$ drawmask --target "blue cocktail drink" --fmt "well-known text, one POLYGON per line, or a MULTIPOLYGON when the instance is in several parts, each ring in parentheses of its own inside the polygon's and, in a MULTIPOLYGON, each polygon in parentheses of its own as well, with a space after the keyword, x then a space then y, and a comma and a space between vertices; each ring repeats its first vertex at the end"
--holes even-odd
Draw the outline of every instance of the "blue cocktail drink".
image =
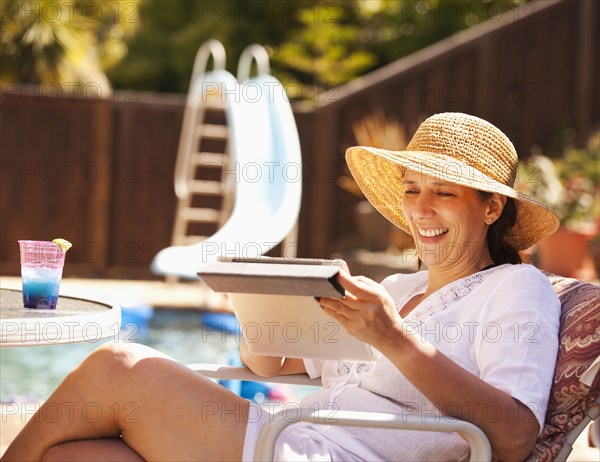
POLYGON ((23 298, 23 303, 26 308, 52 309, 56 308, 58 300, 60 283, 64 264, 66 249, 54 242, 42 241, 19 241, 21 254, 21 267, 23 298))
POLYGON ((57 304, 59 289, 62 273, 62 268, 58 269, 50 268, 24 268, 22 270, 23 298, 24 306, 28 308, 55 308, 57 304))

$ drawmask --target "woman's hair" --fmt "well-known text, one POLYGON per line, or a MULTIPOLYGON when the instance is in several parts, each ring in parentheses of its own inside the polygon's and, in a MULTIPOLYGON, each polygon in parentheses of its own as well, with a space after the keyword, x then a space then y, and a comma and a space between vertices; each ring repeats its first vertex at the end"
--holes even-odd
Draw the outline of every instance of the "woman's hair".
MULTIPOLYGON (((486 239, 490 256, 494 263, 499 265, 507 263, 516 264, 522 262, 520 255, 511 245, 506 242, 505 237, 516 222, 517 212, 514 199, 508 197, 501 215, 489 228, 486 239)), ((482 200, 488 199, 493 194, 489 192, 477 190, 478 194, 482 200)))

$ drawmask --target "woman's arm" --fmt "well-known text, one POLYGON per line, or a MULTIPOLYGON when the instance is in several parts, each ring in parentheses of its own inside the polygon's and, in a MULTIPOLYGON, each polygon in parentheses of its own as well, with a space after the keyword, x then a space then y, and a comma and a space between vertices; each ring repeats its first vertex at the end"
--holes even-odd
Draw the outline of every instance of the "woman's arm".
POLYGON ((404 342, 401 348, 392 348, 392 342, 382 351, 402 372, 438 409, 451 417, 472 422, 483 430, 490 441, 494 457, 500 460, 523 460, 531 452, 539 431, 539 425, 535 416, 529 408, 505 392, 494 387, 461 367, 434 347, 429 342, 425 342, 413 335, 398 335, 395 342, 404 342))
POLYGON ((300 373, 307 373, 302 359, 256 355, 251 353, 245 340, 241 337, 240 344, 240 358, 242 363, 258 375, 264 377, 271 377, 279 375, 286 375, 300 373))
POLYGON ((403 323, 389 294, 381 285, 362 277, 353 277, 346 273, 340 272, 339 281, 348 293, 344 299, 321 299, 320 303, 326 312, 339 321, 351 334, 372 345, 393 362, 411 383, 417 388, 445 415, 472 422, 483 430, 490 441, 494 457, 503 460, 522 460, 530 453, 539 431, 539 425, 531 410, 508 394, 490 385, 461 367, 419 336, 414 334, 403 323))

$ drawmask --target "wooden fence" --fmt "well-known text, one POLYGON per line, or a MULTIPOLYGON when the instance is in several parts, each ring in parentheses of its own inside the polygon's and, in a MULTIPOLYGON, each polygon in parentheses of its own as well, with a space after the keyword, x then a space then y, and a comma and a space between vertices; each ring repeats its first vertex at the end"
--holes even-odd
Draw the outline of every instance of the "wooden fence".
MULTIPOLYGON (((597 2, 560 0, 529 3, 493 22, 472 28, 324 95, 312 106, 296 105, 295 112, 303 152, 304 188, 300 225, 300 256, 326 257, 338 249, 339 240, 354 232, 353 209, 357 199, 337 186, 337 180, 344 171, 344 149, 356 143, 352 130, 353 123, 379 110, 404 125, 410 136, 421 119, 440 111, 462 111, 482 116, 503 129, 524 156, 533 144, 545 145, 560 128, 573 125, 582 140, 600 122, 600 66, 598 48, 600 41, 600 9, 597 2)), ((1 274, 18 274, 18 239, 68 238, 76 244, 70 252, 64 274, 103 277, 150 277, 149 264, 156 252, 169 244, 176 202, 173 190, 173 173, 185 96, 123 91, 102 99, 93 89, 79 88, 77 96, 55 86, 32 87, 3 85, 0 95, 1 176, 0 215, 1 274)))

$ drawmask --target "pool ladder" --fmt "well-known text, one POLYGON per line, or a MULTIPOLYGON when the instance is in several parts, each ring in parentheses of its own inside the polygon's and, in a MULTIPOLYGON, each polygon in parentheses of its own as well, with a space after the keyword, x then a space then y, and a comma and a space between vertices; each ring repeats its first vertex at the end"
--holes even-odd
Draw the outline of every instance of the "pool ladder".
MULTIPOLYGON (((185 108, 176 162, 174 180, 177 205, 171 241, 172 246, 195 244, 208 238, 226 222, 232 211, 234 200, 235 167, 231 163, 228 147, 229 131, 226 119, 226 105, 225 96, 222 91, 225 84, 221 73, 225 73, 226 54, 223 46, 218 40, 209 40, 200 47, 196 55, 185 108), (208 60, 212 55, 213 61, 213 71, 206 71, 208 60)), ((240 82, 249 78, 252 63, 255 59, 258 74, 268 74, 270 70, 268 54, 262 46, 254 44, 247 47, 240 56, 237 78, 240 82)), ((166 280, 172 282, 179 278, 169 275, 166 280)))

